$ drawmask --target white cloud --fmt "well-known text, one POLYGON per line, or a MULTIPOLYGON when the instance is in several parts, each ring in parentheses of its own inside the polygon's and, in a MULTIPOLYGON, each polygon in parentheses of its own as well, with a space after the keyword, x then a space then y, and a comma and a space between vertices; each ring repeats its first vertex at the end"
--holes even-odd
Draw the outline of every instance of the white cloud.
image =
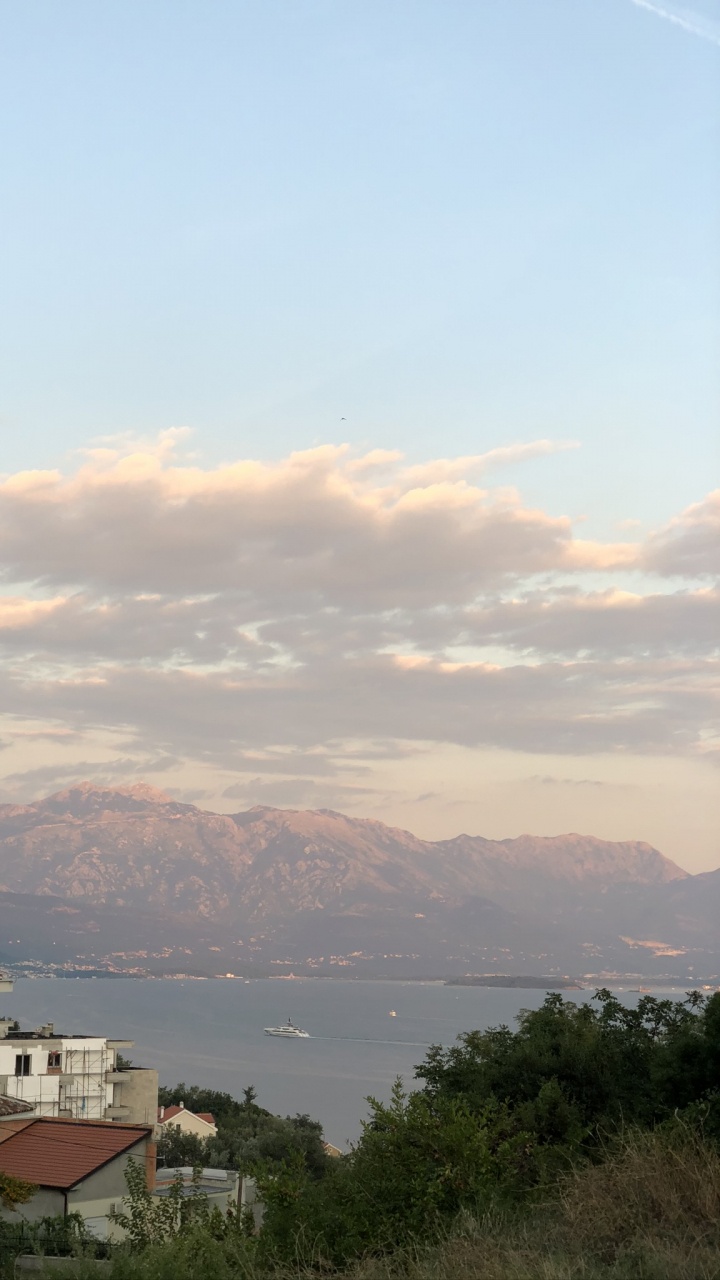
POLYGON ((657 4, 652 0, 630 0, 636 7, 646 10, 688 32, 714 44, 720 46, 720 23, 707 19, 696 13, 675 7, 670 8, 666 5, 657 4))

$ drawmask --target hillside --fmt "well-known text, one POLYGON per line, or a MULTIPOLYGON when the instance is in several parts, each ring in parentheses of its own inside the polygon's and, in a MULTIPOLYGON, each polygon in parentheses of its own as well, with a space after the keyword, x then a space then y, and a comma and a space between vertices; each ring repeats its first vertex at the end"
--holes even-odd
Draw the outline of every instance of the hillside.
MULTIPOLYGON (((609 960, 634 951, 621 935, 642 939, 646 909, 671 930, 676 916, 688 917, 687 895, 696 879, 642 841, 615 843, 577 834, 494 841, 470 834, 439 842, 423 841, 408 831, 330 811, 296 811, 259 807, 233 815, 218 815, 178 801, 146 785, 103 789, 84 782, 27 806, 0 806, 0 891, 5 895, 50 896, 84 911, 103 909, 132 920, 133 951, 140 949, 137 914, 154 916, 153 937, 195 939, 201 952, 216 944, 225 964, 286 959, 291 963, 347 959, 356 968, 385 961, 390 971, 437 972, 491 971, 500 964, 525 972, 542 972, 550 954, 561 964, 587 967, 591 956, 609 960)), ((707 945, 701 891, 693 946, 707 945)))

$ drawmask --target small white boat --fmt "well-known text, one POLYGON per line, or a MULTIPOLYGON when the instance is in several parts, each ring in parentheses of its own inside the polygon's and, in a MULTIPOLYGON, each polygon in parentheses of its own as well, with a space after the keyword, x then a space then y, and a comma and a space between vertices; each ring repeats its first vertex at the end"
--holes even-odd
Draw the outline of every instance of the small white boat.
POLYGON ((396 1012, 397 1011, 391 1010, 389 1012, 389 1016, 392 1017, 396 1017, 398 1016, 396 1012))
POLYGON ((286 1038, 310 1038, 310 1034, 306 1031, 295 1026, 289 1016, 285 1025, 278 1027, 269 1027, 264 1029, 266 1035, 276 1036, 286 1038))

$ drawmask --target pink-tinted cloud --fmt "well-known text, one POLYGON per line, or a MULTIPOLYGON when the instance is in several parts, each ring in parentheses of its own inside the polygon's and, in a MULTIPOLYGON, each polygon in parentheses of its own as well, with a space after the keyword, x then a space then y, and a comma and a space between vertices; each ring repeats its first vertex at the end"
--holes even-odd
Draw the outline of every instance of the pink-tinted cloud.
POLYGON ((6 715, 30 722, 52 761, 7 769, 15 788, 41 783, 40 769, 91 772, 90 747, 102 740, 101 776, 138 775, 188 760, 205 775, 231 769, 244 795, 254 778, 274 797, 297 780, 297 795, 357 795, 371 787, 372 762, 441 744, 547 754, 671 753, 713 757, 720 593, 696 582, 716 561, 717 494, 691 508, 644 543, 593 543, 576 537, 570 518, 529 507, 514 490, 479 487, 475 480, 490 468, 555 449, 547 440, 471 457, 410 466, 393 450, 357 457, 346 447, 320 447, 271 464, 248 459, 209 469, 177 461, 178 435, 170 432, 154 447, 108 442, 86 454, 74 473, 35 472, 7 477, 0 487, 0 556, 9 594, 0 598, 0 702, 6 715))
MULTIPOLYGON (((439 460, 417 469, 389 460, 387 473, 378 478, 373 467, 364 470, 345 448, 328 446, 294 454, 277 464, 243 461, 207 470, 175 464, 168 455, 144 451, 90 457, 73 476, 34 472, 9 477, 0 486, 0 537, 5 581, 34 581, 45 586, 175 594, 238 590, 261 603, 269 598, 305 598, 312 592, 327 605, 364 602, 367 607, 418 606, 471 598, 482 585, 538 572, 631 562, 633 548, 575 544, 570 519, 526 508, 513 493, 477 488, 469 478, 482 459, 439 460)), ((549 441, 518 449, 548 451, 549 441)))
POLYGON ((650 570, 666 575, 675 575, 687 578, 710 576, 716 577, 720 572, 720 488, 711 493, 701 502, 694 504, 649 539, 644 556, 645 563, 650 570))

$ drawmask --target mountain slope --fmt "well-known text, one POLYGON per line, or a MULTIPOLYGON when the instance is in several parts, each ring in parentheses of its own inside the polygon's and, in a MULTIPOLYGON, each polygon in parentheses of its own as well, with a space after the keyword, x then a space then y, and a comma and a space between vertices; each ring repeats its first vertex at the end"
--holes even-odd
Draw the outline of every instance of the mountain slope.
POLYGON ((217 815, 183 804, 145 786, 101 790, 86 782, 28 806, 0 806, 0 890, 42 894, 201 915, 207 918, 277 919, 317 910, 354 913, 418 911, 432 902, 459 905, 470 896, 494 899, 511 908, 527 908, 536 894, 552 895, 556 903, 618 884, 658 885, 684 878, 687 874, 652 847, 639 842, 614 843, 577 835, 495 841, 464 835, 450 841, 428 842, 376 821, 351 818, 329 811, 300 811, 257 808, 238 815, 217 815))
POLYGON ((143 968, 150 972, 280 972, 276 965, 303 971, 408 976, 494 972, 527 973, 600 971, 707 972, 720 963, 716 909, 720 876, 692 877, 644 842, 610 842, 574 834, 495 841, 469 834, 438 842, 423 841, 407 831, 329 811, 295 811, 259 807, 234 815, 219 815, 176 801, 151 787, 103 788, 83 783, 27 806, 0 806, 0 919, 9 961, 52 955, 93 967, 143 968))

